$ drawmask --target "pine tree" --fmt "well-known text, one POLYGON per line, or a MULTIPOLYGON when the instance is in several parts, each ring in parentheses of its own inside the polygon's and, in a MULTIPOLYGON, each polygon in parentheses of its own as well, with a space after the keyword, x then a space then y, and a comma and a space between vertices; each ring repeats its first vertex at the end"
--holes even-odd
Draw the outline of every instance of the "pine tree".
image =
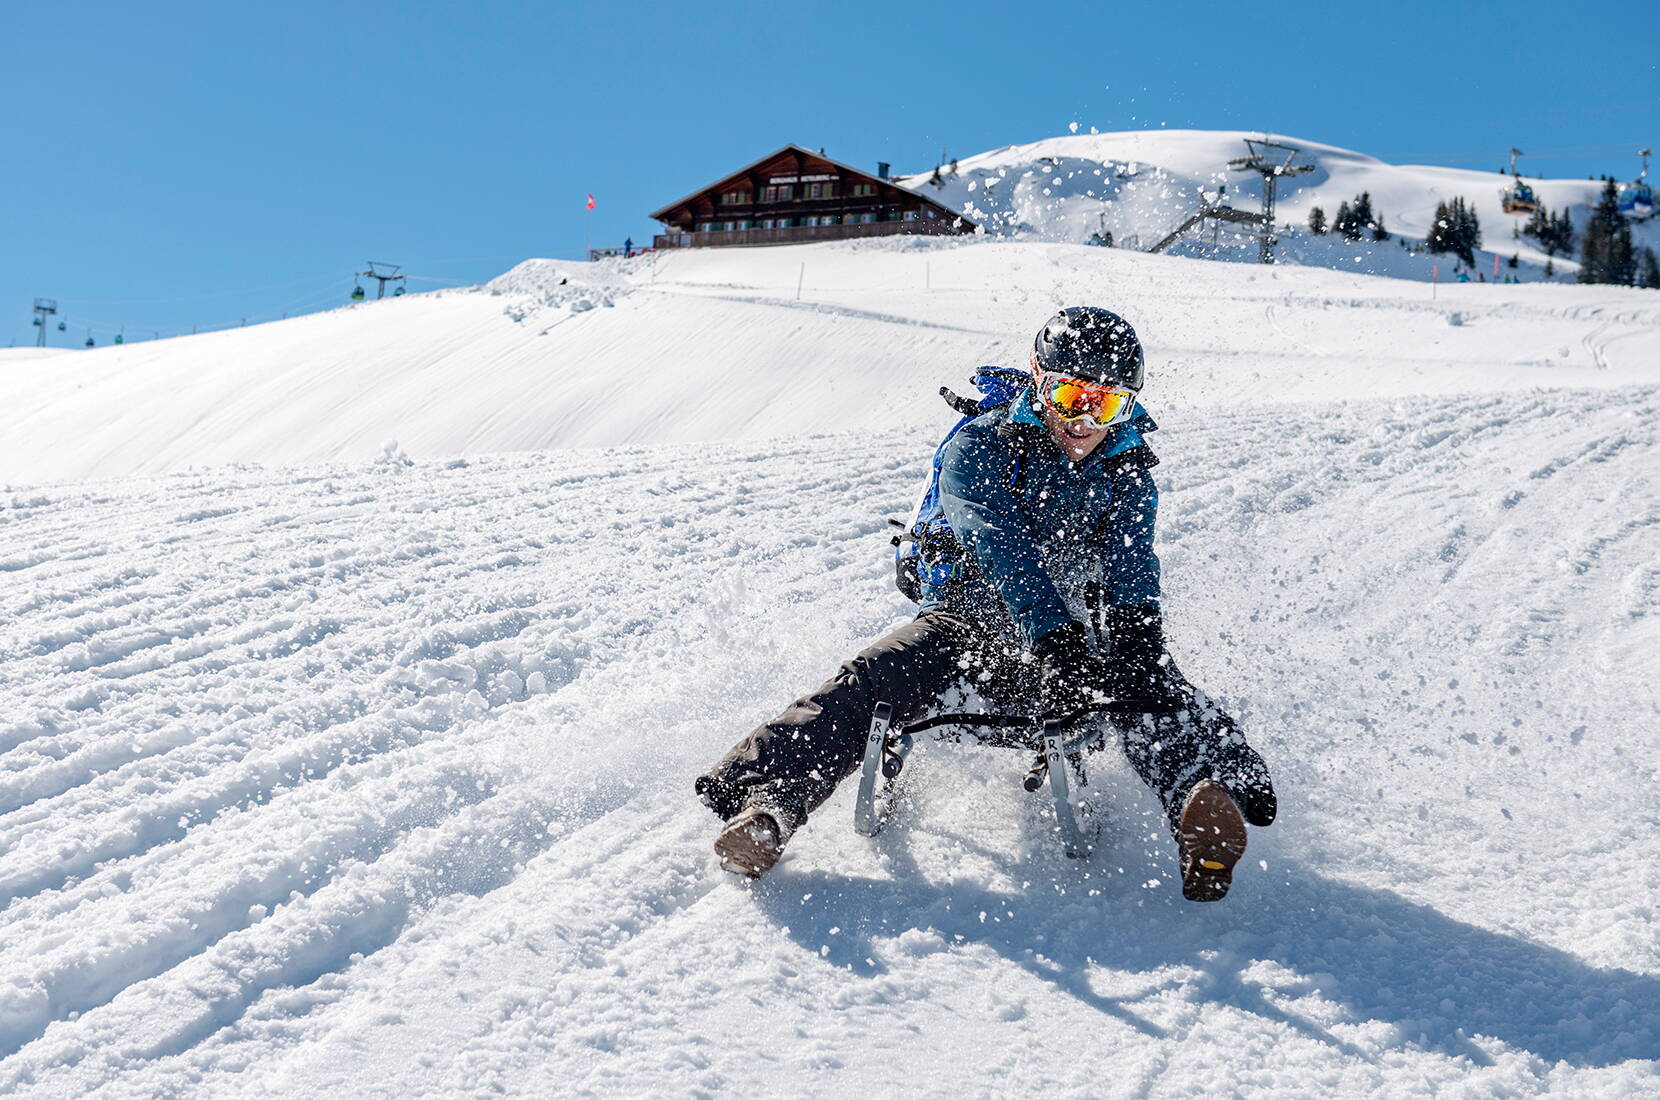
POLYGON ((1551 237, 1557 252, 1565 254, 1569 253, 1574 249, 1575 233, 1568 208, 1564 206, 1559 217, 1553 217, 1551 221, 1551 237))
POLYGON ((1475 266, 1474 253, 1481 245, 1481 234, 1478 217, 1463 197, 1456 197, 1450 204, 1439 204, 1430 234, 1426 239, 1426 244, 1431 252, 1453 252, 1467 266, 1475 266))
POLYGON ((1523 234, 1540 242, 1542 247, 1548 247, 1546 241, 1550 231, 1550 224, 1548 208, 1542 203, 1535 208, 1522 230, 1523 234))
POLYGON ((1321 207, 1315 205, 1309 214, 1308 227, 1313 235, 1324 235, 1327 231, 1328 225, 1325 213, 1321 207))
POLYGON ((1372 237, 1374 241, 1381 242, 1387 241, 1391 239, 1391 235, 1385 226, 1383 217, 1379 214, 1374 221, 1373 228, 1372 237))
POLYGON ((1660 289, 1660 261, 1652 247, 1646 247, 1642 250, 1637 269, 1637 285, 1648 289, 1660 289))
POLYGON ((1631 285, 1636 278, 1637 268, 1628 222, 1618 208, 1618 189, 1612 177, 1605 177, 1604 187, 1597 205, 1593 210, 1585 228, 1581 254, 1581 266, 1578 278, 1581 283, 1631 285))
POLYGON ((1436 255, 1451 251, 1450 234, 1452 226, 1451 213, 1447 203, 1441 201, 1437 206, 1425 239, 1426 250, 1436 255))
POLYGON ((1332 222, 1332 229, 1342 235, 1345 240, 1356 240, 1356 221, 1351 205, 1346 201, 1342 201, 1332 222))
POLYGON ((1353 206, 1353 213, 1360 229, 1373 229, 1375 219, 1369 192, 1362 192, 1357 198, 1353 206))

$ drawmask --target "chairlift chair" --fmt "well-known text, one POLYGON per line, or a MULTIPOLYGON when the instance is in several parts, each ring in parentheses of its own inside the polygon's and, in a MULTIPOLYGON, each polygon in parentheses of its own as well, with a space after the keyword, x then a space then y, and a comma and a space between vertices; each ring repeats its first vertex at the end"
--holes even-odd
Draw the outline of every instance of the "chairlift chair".
POLYGON ((57 327, 59 332, 65 332, 67 329, 67 325, 65 321, 60 321, 57 327))
POLYGON ((118 333, 113 340, 114 345, 124 345, 124 334, 118 333))
POLYGON ((1654 211, 1653 190, 1646 180, 1650 150, 1645 148, 1638 151, 1638 155, 1642 158, 1643 166, 1637 178, 1622 186, 1618 192, 1617 203, 1619 211, 1625 216, 1638 220, 1647 219, 1654 211))
POLYGON ((90 348, 95 346, 95 340, 89 331, 88 335, 85 341, 85 346, 90 348))
POLYGON ((1501 192, 1501 203, 1503 211, 1508 214, 1527 215, 1537 211, 1539 204, 1536 195, 1532 188, 1521 180, 1517 166, 1517 159, 1523 152, 1513 147, 1510 151, 1509 171, 1512 177, 1512 184, 1501 192))
POLYGON ((1639 179, 1627 184, 1620 189, 1617 201, 1618 209, 1624 215, 1637 220, 1645 219, 1653 214, 1654 209, 1653 188, 1639 179))
POLYGON ((361 285, 354 285, 354 288, 350 296, 351 300, 355 302, 364 300, 366 296, 364 290, 361 285))
POLYGON ((1538 199, 1533 189, 1518 177, 1513 177, 1513 184, 1502 192, 1502 208, 1505 213, 1522 215, 1531 214, 1538 209, 1538 199))
POLYGON ((394 289, 392 297, 401 296, 405 294, 405 288, 400 285, 394 289))

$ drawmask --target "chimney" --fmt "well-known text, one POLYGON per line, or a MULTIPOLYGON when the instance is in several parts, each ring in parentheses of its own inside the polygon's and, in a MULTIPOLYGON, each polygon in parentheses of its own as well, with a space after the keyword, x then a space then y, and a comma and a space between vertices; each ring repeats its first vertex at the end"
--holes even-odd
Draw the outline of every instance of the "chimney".
POLYGON ((889 178, 891 165, 887 162, 878 162, 878 178, 885 180, 889 178))

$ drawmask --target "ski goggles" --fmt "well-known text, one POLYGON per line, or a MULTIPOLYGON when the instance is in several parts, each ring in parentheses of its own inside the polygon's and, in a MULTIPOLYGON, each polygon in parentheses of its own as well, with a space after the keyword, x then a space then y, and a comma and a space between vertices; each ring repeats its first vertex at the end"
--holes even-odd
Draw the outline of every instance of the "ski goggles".
POLYGON ((1099 426, 1106 427, 1128 419, 1137 397, 1136 391, 1122 387, 1051 373, 1042 373, 1038 379, 1038 393, 1063 420, 1089 419, 1099 426))

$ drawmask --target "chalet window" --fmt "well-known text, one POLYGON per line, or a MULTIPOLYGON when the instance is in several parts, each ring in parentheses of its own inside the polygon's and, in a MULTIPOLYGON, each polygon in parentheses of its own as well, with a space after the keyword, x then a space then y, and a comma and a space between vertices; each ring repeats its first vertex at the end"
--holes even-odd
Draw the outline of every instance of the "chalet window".
POLYGON ((854 183, 852 190, 852 196, 857 197, 861 197, 874 195, 875 191, 874 185, 869 183, 854 183))
POLYGON ((917 221, 920 217, 919 211, 915 210, 906 210, 903 215, 903 220, 909 222, 917 221))
POLYGON ((720 204, 725 205, 747 205, 750 201, 750 192, 743 190, 723 192, 720 197, 720 204))
POLYGON ((794 197, 794 185, 771 185, 766 188, 764 194, 764 202, 770 202, 792 201, 794 197))

